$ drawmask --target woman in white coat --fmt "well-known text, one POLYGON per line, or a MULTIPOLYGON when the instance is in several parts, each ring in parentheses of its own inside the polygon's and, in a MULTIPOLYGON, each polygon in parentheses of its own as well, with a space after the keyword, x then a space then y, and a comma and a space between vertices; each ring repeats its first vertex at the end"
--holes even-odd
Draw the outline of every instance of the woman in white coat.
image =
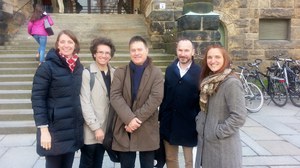
POLYGON ((84 128, 84 145, 81 149, 80 168, 98 168, 102 167, 103 158, 105 150, 102 144, 104 139, 110 105, 110 87, 113 76, 114 70, 109 64, 109 62, 114 55, 115 51, 115 47, 111 40, 106 38, 101 37, 93 40, 91 43, 90 51, 95 62, 91 64, 89 68, 83 71, 82 79, 81 96, 80 94, 83 116, 85 121, 84 128))

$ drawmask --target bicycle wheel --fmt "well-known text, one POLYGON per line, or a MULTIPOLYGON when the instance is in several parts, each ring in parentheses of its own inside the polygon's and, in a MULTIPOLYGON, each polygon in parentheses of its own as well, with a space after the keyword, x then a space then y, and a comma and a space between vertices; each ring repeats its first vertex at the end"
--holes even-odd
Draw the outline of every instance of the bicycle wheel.
POLYGON ((261 91, 258 86, 254 85, 256 84, 250 83, 248 81, 248 88, 244 88, 245 92, 245 101, 246 107, 248 111, 253 113, 256 112, 260 111, 263 105, 264 100, 263 95, 261 91))
POLYGON ((290 99, 293 105, 298 106, 296 107, 300 107, 300 80, 298 76, 296 77, 295 77, 294 81, 290 83, 289 92, 290 99))
POLYGON ((250 75, 246 76, 246 79, 248 83, 250 83, 248 82, 258 85, 255 83, 258 83, 258 81, 255 77, 254 75, 250 75))
POLYGON ((281 107, 285 105, 286 105, 288 98, 288 91, 286 86, 285 83, 279 80, 277 80, 271 79, 269 94, 271 99, 277 106, 281 107))

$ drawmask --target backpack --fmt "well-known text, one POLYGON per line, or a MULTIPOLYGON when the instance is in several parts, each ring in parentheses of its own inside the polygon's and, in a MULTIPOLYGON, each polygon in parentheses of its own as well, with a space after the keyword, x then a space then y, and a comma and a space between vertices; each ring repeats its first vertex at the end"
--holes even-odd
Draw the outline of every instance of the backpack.
POLYGON ((92 90, 95 82, 95 76, 96 72, 91 73, 90 70, 89 66, 88 68, 85 68, 88 70, 90 74, 90 92, 92 90))

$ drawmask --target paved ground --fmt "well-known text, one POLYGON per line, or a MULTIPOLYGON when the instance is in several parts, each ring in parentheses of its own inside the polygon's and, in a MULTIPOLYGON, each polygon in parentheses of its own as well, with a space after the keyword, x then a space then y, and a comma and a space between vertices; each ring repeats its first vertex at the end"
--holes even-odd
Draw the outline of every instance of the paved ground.
MULTIPOLYGON (((244 126, 241 130, 241 134, 243 145, 243 168, 300 168, 300 108, 296 107, 289 103, 283 107, 277 107, 271 102, 268 106, 267 102, 259 113, 249 113, 246 124, 244 126)), ((45 161, 43 157, 39 157, 35 152, 35 134, 25 134, 19 135, 14 134, 10 135, 0 135, 0 168, 40 168, 44 167, 45 161)), ((105 156, 103 168, 121 167, 117 164, 115 165, 105 156)), ((74 168, 78 167, 79 162, 80 152, 77 152, 74 163, 74 168)), ((182 163, 182 154, 181 153, 180 158, 182 163)), ((183 164, 179 167, 184 167, 183 164)), ((138 163, 136 167, 139 167, 138 163)))

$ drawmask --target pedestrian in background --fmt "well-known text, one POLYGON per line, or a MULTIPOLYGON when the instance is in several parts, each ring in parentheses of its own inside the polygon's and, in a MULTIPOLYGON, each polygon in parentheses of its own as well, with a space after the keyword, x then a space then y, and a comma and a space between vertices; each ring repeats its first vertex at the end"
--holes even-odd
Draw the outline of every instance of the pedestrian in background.
POLYGON ((84 120, 85 120, 84 129, 84 145, 81 149, 80 168, 101 168, 102 166, 104 154, 105 150, 102 144, 105 136, 105 132, 107 125, 107 120, 110 106, 110 102, 109 98, 110 94, 110 88, 113 75, 114 69, 109 63, 115 52, 115 47, 111 40, 106 38, 101 37, 95 39, 91 42, 90 51, 95 62, 91 63, 88 70, 87 68, 83 71, 81 92, 80 96, 84 120))
POLYGON ((45 61, 45 53, 47 42, 47 38, 48 34, 45 29, 44 22, 45 19, 48 19, 50 25, 52 26, 54 23, 50 15, 45 12, 42 5, 38 4, 36 4, 35 7, 33 14, 30 19, 27 26, 28 30, 28 34, 30 34, 35 39, 39 46, 37 56, 36 54, 36 58, 39 62, 39 64, 40 64, 45 61))
POLYGON ((232 70, 230 67, 230 58, 226 50, 222 47, 218 45, 214 45, 208 47, 203 60, 202 68, 200 89, 201 89, 199 104, 200 102, 201 111, 196 118, 198 137, 198 143, 195 168, 200 168, 202 165, 202 168, 242 168, 242 148, 239 130, 245 122, 247 114, 245 106, 245 101, 243 89, 241 82, 236 74, 232 70))
POLYGON ((84 120, 82 114, 82 110, 80 102, 80 91, 82 80, 83 65, 80 63, 78 55, 80 48, 79 43, 74 33, 68 30, 63 30, 58 34, 54 49, 51 49, 48 53, 46 59, 47 61, 39 66, 34 76, 32 91, 32 97, 31 97, 35 123, 37 127, 37 153, 41 156, 45 156, 46 162, 46 168, 72 168, 75 152, 83 146, 83 124, 84 120))
POLYGON ((133 36, 129 42, 129 48, 131 60, 128 65, 117 68, 114 74, 114 77, 111 88, 111 104, 117 113, 112 149, 119 152, 121 168, 134 168, 135 166, 136 153, 139 152, 140 166, 142 168, 154 168, 154 151, 159 148, 159 136, 158 113, 158 107, 161 103, 163 96, 163 75, 160 69, 153 65, 152 60, 148 55, 149 50, 145 39, 140 36, 133 36))
POLYGON ((52 1, 53 0, 42 0, 42 3, 44 7, 44 10, 48 13, 52 13, 53 12, 52 1))
POLYGON ((64 13, 64 0, 57 0, 57 1, 59 8, 59 13, 64 13))
POLYGON ((185 168, 193 168, 193 149, 197 144, 197 135, 195 118, 199 111, 199 90, 200 66, 195 63, 193 57, 195 53, 195 50, 192 42, 186 38, 178 39, 176 50, 177 58, 172 64, 167 67, 165 75, 164 92, 164 97, 159 111, 160 129, 160 135, 164 142, 166 157, 166 163, 168 168, 179 168, 178 151, 179 146, 182 146, 185 162, 185 168))

